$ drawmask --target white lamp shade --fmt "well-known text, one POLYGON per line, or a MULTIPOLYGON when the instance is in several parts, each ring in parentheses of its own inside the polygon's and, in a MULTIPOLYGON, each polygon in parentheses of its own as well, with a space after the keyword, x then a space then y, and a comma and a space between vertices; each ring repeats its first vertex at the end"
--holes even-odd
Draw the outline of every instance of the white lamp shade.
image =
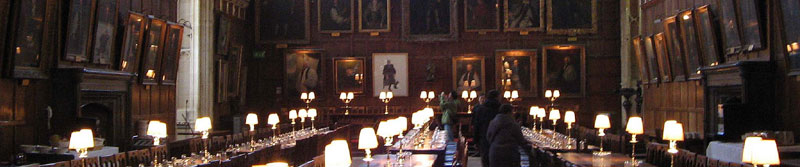
POLYGON ((553 96, 552 91, 550 90, 546 90, 545 95, 546 98, 549 98, 553 96))
POLYGON ((462 91, 461 97, 464 99, 470 98, 469 97, 469 92, 465 90, 466 91, 462 91))
POLYGON ((72 132, 68 149, 82 149, 94 147, 94 140, 92 131, 89 129, 81 129, 83 130, 72 132))
POLYGON ((762 139, 761 137, 750 136, 752 137, 748 137, 745 139, 742 154, 742 162, 745 163, 752 163, 753 161, 754 154, 758 154, 755 151, 757 146, 758 148, 762 139))
POLYGON ((419 111, 418 111, 412 114, 412 116, 411 120, 412 124, 416 125, 424 123, 422 122, 422 118, 421 114, 422 110, 421 110, 419 111))
POLYGON ((560 97, 560 91, 558 90, 554 90, 553 93, 553 97, 557 97, 556 98, 560 97))
POLYGON ((380 92, 379 97, 379 99, 386 99, 386 92, 380 92))
POLYGON ((302 92, 300 98, 303 100, 308 99, 308 93, 303 92, 303 94, 302 92))
POLYGON ((161 138, 166 137, 167 137, 167 129, 166 124, 159 121, 155 121, 155 120, 149 122, 147 131, 147 135, 161 138))
POLYGON ((384 137, 387 137, 394 136, 393 131, 389 122, 385 121, 381 121, 379 124, 377 132, 377 135, 384 137))
POLYGON ((538 106, 531 106, 530 108, 529 115, 534 116, 538 115, 537 114, 538 108, 538 106))
POLYGON ((258 119, 257 114, 253 113, 249 113, 246 117, 245 124, 250 125, 254 125, 258 124, 258 119))
POLYGON ((195 123, 195 131, 207 131, 211 129, 212 128, 211 121, 209 117, 203 117, 198 119, 197 119, 195 123))
POLYGON ((432 118, 434 115, 434 110, 431 108, 425 108, 423 111, 425 117, 430 118, 432 118))
POLYGON ((602 114, 600 114, 596 116, 596 118, 595 122, 594 127, 598 129, 606 129, 611 127, 610 122, 608 115, 602 114))
POLYGON ((339 98, 342 100, 347 99, 347 93, 343 92, 341 92, 339 98))
POLYGON ((354 99, 354 93, 352 92, 348 92, 347 97, 347 99, 352 99, 350 100, 354 99))
POLYGON ((268 116, 268 124, 273 125, 279 124, 280 120, 277 114, 275 113, 273 113, 268 116))
POLYGON ((552 109, 549 116, 549 120, 557 120, 561 118, 560 111, 561 110, 555 109, 553 111, 552 109))
POLYGON ((351 160, 349 148, 347 142, 344 140, 333 140, 329 145, 325 146, 324 155, 325 155, 324 162, 326 167, 349 167, 351 164, 352 160, 351 160))
POLYGON ((776 142, 775 140, 763 140, 759 142, 759 146, 755 148, 753 160, 754 164, 763 165, 778 165, 780 164, 780 160, 776 142))
POLYGON ((315 93, 314 92, 310 92, 308 95, 308 99, 312 99, 311 100, 315 99, 315 93))
POLYGON ((407 117, 404 117, 402 116, 397 118, 397 121, 398 125, 397 123, 398 128, 402 130, 403 131, 408 130, 408 121, 407 117))
POLYGON ((306 109, 300 109, 298 112, 298 114, 299 118, 303 118, 308 117, 308 113, 306 109))
POLYGON ((294 119, 298 118, 298 115, 296 110, 290 110, 289 113, 289 119, 294 119))
POLYGON ((312 108, 308 110, 308 114, 307 112, 308 117, 316 117, 317 115, 317 109, 313 108, 312 108))
POLYGON ((429 97, 427 97, 427 92, 425 91, 421 91, 420 96, 421 99, 425 99, 429 97))
POLYGON ((389 99, 393 98, 393 92, 390 91, 386 93, 386 98, 390 98, 389 99))
POLYGON ((538 108, 537 115, 538 118, 543 118, 547 116, 545 109, 546 108, 538 108))
POLYGON ((471 91, 470 94, 470 98, 474 98, 472 99, 477 98, 477 92, 475 91, 471 91))
POLYGON ((428 94, 428 98, 432 99, 435 98, 435 92, 433 91, 429 91, 428 94))
POLYGON ((511 97, 514 98, 518 98, 519 96, 519 94, 517 90, 513 90, 511 93, 511 97))
POLYGON ((359 138, 358 149, 372 149, 377 148, 378 144, 376 134, 374 129, 372 128, 362 128, 360 132, 359 138))
POLYGON ((633 117, 630 117, 627 123, 626 130, 629 133, 635 135, 643 134, 643 122, 641 117, 635 116, 631 116, 633 117))
POLYGON ((665 127, 664 127, 662 139, 664 140, 675 141, 682 141, 684 140, 684 136, 683 127, 681 123, 674 122, 672 123, 665 124, 665 127))
POLYGON ((576 121, 575 115, 574 111, 568 111, 566 112, 565 113, 564 118, 564 122, 567 123, 575 123, 576 121))
POLYGON ((503 95, 504 98, 511 98, 511 92, 509 91, 505 91, 503 95))

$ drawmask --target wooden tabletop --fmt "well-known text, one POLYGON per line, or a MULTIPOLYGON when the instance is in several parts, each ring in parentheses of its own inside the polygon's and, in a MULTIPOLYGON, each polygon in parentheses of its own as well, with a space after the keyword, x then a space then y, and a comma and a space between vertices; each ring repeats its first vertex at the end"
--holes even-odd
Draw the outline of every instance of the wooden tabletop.
MULTIPOLYGON (((617 153, 613 153, 608 155, 602 156, 596 156, 591 153, 559 153, 558 156, 563 159, 576 165, 581 166, 604 167, 625 167, 626 161, 630 161, 631 157, 617 153)), ((638 166, 645 167, 653 167, 655 166, 646 163, 640 162, 638 166)))
MULTIPOLYGON (((407 167, 429 167, 433 166, 438 156, 433 154, 413 154, 405 159, 402 166, 407 167)), ((391 162, 393 165, 397 164, 397 158, 395 154, 390 155, 390 160, 387 161, 387 157, 386 154, 381 154, 377 155, 373 155, 373 160, 369 162, 369 167, 383 167, 387 166, 387 162, 391 162)), ((367 162, 363 161, 363 157, 353 157, 351 167, 368 167, 367 162)))

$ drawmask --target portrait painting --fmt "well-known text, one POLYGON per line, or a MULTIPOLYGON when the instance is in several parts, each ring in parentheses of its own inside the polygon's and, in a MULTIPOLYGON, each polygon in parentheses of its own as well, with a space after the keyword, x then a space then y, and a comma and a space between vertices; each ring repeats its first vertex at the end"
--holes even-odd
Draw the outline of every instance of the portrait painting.
POLYGON ((677 16, 673 16, 665 19, 663 23, 665 32, 665 41, 667 48, 667 56, 670 62, 672 74, 672 80, 677 81, 682 81, 686 79, 686 70, 684 54, 683 49, 684 49, 680 39, 680 34, 677 20, 677 16))
POLYGON ((463 91, 470 91, 485 92, 485 64, 484 57, 473 54, 465 54, 467 55, 453 57, 452 61, 453 65, 453 76, 452 80, 453 84, 453 90, 456 90, 459 94, 463 91))
POLYGON ((742 47, 743 51, 751 51, 763 48, 762 41, 763 41, 762 36, 761 26, 760 19, 761 17, 758 3, 762 0, 738 0, 738 4, 740 15, 739 15, 741 26, 741 37, 742 47))
POLYGON ((305 44, 309 42, 310 34, 310 17, 309 0, 265 0, 255 2, 256 18, 256 40, 263 43, 305 44))
POLYGON ((322 33, 348 33, 353 31, 353 12, 354 0, 321 0, 317 2, 318 6, 317 10, 318 18, 319 31, 322 33))
POLYGON ((97 8, 96 7, 95 17, 96 21, 94 38, 93 42, 94 46, 92 54, 92 63, 97 64, 108 65, 112 63, 112 52, 114 51, 116 31, 117 9, 117 0, 96 0, 97 8))
POLYGON ((216 101, 219 102, 223 102, 227 101, 227 83, 228 85, 227 79, 228 63, 220 59, 219 59, 215 61, 215 80, 216 78, 215 87, 216 101))
POLYGON ((118 70, 130 73, 135 73, 137 70, 138 62, 138 58, 140 57, 142 50, 140 49, 142 45, 145 26, 147 22, 145 17, 142 15, 134 13, 130 13, 127 20, 129 20, 125 26, 125 33, 123 39, 123 43, 121 52, 121 56, 118 65, 118 70))
POLYGON ((15 67, 30 68, 36 68, 42 66, 42 41, 44 34, 44 21, 47 3, 46 0, 27 0, 25 1, 19 1, 16 12, 17 12, 16 24, 14 24, 14 38, 12 51, 13 53, 13 64, 15 67))
POLYGON ((334 58, 334 66, 335 86, 336 90, 335 92, 337 95, 343 92, 352 92, 355 94, 359 94, 364 93, 365 89, 365 80, 364 75, 366 70, 365 67, 365 58, 349 57, 344 58, 334 58))
POLYGON ((548 90, 560 90, 562 97, 580 97, 584 96, 585 88, 585 50, 584 46, 578 45, 550 45, 543 48, 543 56, 544 80, 543 89, 548 90))
POLYGON ((696 25, 697 31, 697 36, 700 44, 699 45, 701 50, 700 52, 702 56, 702 66, 712 66, 722 61, 722 57, 721 59, 719 49, 716 33, 717 35, 716 27, 712 19, 708 4, 697 8, 694 13, 694 17, 696 25))
POLYGON ((648 83, 658 83, 659 81, 659 77, 660 75, 658 65, 658 60, 654 46, 654 43, 653 36, 647 36, 643 41, 642 45, 644 46, 644 53, 646 57, 647 73, 649 77, 648 80, 647 78, 648 83))
POLYGON ((359 22, 359 32, 389 32, 391 28, 390 24, 391 22, 391 0, 358 0, 359 22))
POLYGON ((218 18, 218 22, 216 38, 215 44, 216 48, 216 54, 225 55, 228 53, 229 45, 230 31, 231 27, 230 18, 224 15, 219 15, 218 18))
POLYGON ((660 76, 661 77, 659 77, 662 82, 668 82, 672 80, 670 61, 668 57, 668 52, 666 47, 666 43, 663 31, 662 33, 654 34, 653 38, 655 50, 656 55, 657 59, 660 76))
POLYGON ((323 70, 323 52, 319 49, 290 49, 285 54, 285 89, 286 95, 293 97, 299 97, 302 92, 314 92, 317 94, 322 94, 323 70))
POLYGON ((373 80, 372 84, 373 86, 372 93, 374 97, 378 97, 381 91, 391 91, 395 97, 403 97, 409 95, 409 85, 410 85, 408 77, 408 53, 373 53, 372 58, 372 76, 373 80))
POLYGON ((681 42, 683 46, 684 56, 686 60, 685 62, 687 70, 687 79, 693 80, 700 79, 702 76, 699 68, 701 65, 700 59, 701 59, 699 47, 700 47, 695 29, 696 25, 692 15, 693 15, 692 9, 679 13, 679 28, 681 33, 680 38, 681 42))
POLYGON ((500 13, 498 6, 498 0, 464 0, 464 14, 465 32, 488 32, 499 31, 500 13))
POLYGON ((520 96, 529 97, 536 97, 538 94, 538 66, 537 66, 539 58, 536 49, 514 49, 512 50, 499 50, 495 51, 495 69, 496 84, 499 90, 518 90, 520 96))
POLYGON ((457 0, 402 0, 403 4, 403 36, 406 40, 413 41, 432 41, 455 40, 457 37, 457 27, 458 23, 457 16, 457 0))
POLYGON ((183 35, 183 26, 173 23, 168 23, 168 28, 166 32, 165 43, 165 47, 163 53, 161 67, 161 76, 160 80, 162 85, 173 85, 176 83, 178 67, 178 61, 180 54, 183 35))
POLYGON ((785 43, 787 54, 787 67, 789 70, 789 75, 793 76, 796 75, 800 75, 800 1, 792 0, 781 0, 780 2, 782 14, 782 18, 783 24, 785 43))
POLYGON ((737 20, 735 1, 723 0, 719 2, 719 10, 722 14, 718 15, 721 23, 720 27, 723 31, 721 35, 723 38, 724 49, 725 49, 723 54, 726 56, 739 53, 741 49, 742 42, 739 35, 739 26, 737 20))
POLYGON ((597 30, 597 0, 547 0, 547 34, 584 34, 595 33, 597 30))
POLYGON ((153 18, 151 17, 146 36, 145 47, 144 52, 142 58, 142 70, 140 71, 141 83, 148 85, 153 84, 157 84, 157 77, 161 71, 159 69, 161 61, 161 55, 164 45, 164 38, 166 33, 167 25, 166 21, 159 19, 153 18))
POLYGON ((544 18, 544 0, 504 0, 505 15, 504 24, 505 31, 540 31, 544 30, 545 25, 544 18))
POLYGON ((230 52, 228 55, 228 62, 230 66, 228 73, 228 81, 229 83, 227 87, 228 97, 232 97, 234 98, 239 96, 241 83, 241 71, 243 64, 243 46, 240 44, 232 44, 230 48, 230 52))
POLYGON ((639 78, 642 83, 647 83, 649 82, 649 78, 647 65, 647 60, 644 54, 645 54, 645 48, 643 47, 643 43, 641 38, 642 37, 638 36, 632 39, 632 45, 634 52, 633 51, 636 60, 637 68, 639 74, 639 78))
POLYGON ((65 49, 64 60, 75 62, 83 62, 88 61, 89 51, 88 43, 90 38, 90 34, 91 30, 90 26, 92 22, 91 20, 93 5, 93 0, 72 0, 70 2, 66 40, 65 49))

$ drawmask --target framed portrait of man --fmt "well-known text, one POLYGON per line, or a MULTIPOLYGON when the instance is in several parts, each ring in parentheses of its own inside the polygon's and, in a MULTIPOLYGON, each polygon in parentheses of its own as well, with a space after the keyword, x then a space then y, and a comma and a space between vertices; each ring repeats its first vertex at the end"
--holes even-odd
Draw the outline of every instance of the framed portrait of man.
POLYGON ((653 36, 654 46, 658 64, 660 77, 658 78, 663 82, 667 82, 672 81, 672 71, 669 57, 665 39, 663 31, 662 33, 658 33, 653 36))
POLYGON ((453 84, 453 90, 456 90, 459 94, 463 91, 470 91, 485 92, 485 62, 484 57, 474 54, 465 54, 467 55, 457 56, 452 58, 453 69, 453 76, 452 80, 453 84))
POLYGON ((492 32, 499 31, 500 11, 497 7, 498 3, 498 0, 464 0, 464 14, 465 32, 492 32))
POLYGON ((665 34, 665 41, 667 48, 667 56, 669 59, 673 76, 672 80, 677 81, 682 81, 686 79, 686 61, 684 55, 682 42, 680 39, 680 33, 678 24, 677 20, 677 16, 672 16, 665 19, 663 23, 665 34))
POLYGON ((157 77, 163 72, 159 68, 161 65, 161 61, 162 55, 164 48, 164 40, 166 32, 168 28, 167 22, 163 20, 154 18, 153 16, 149 16, 149 24, 146 35, 144 53, 142 57, 142 62, 140 74, 141 82, 146 85, 154 85, 159 83, 157 77))
POLYGON ((177 78, 178 64, 181 50, 181 46, 183 37, 183 26, 176 23, 172 23, 168 23, 168 28, 166 32, 165 43, 166 47, 164 49, 162 58, 161 69, 161 77, 159 78, 162 85, 175 85, 177 78))
POLYGON ((374 97, 378 97, 380 92, 385 91, 392 91, 394 96, 397 97, 408 96, 410 83, 408 77, 408 53, 372 53, 372 75, 373 80, 372 84, 373 86, 372 93, 374 97))
POLYGON ((679 24, 680 22, 679 28, 681 33, 680 38, 681 43, 683 46, 684 55, 686 60, 685 62, 687 70, 687 79, 694 80, 701 79, 702 76, 699 68, 701 65, 700 46, 695 29, 696 26, 692 10, 687 10, 682 12, 678 15, 680 18, 679 24))
POLYGON ((504 31, 508 32, 513 31, 543 31, 545 26, 544 17, 544 0, 504 0, 505 15, 504 24, 504 31))
POLYGON ((273 43, 296 44, 305 44, 310 42, 310 17, 309 0, 264 0, 255 2, 256 17, 255 15, 256 37, 257 41, 261 43, 273 43))
POLYGON ((146 18, 143 15, 135 13, 130 13, 127 20, 128 20, 125 26, 125 33, 123 38, 123 42, 120 59, 118 63, 118 69, 121 71, 131 73, 136 73, 138 68, 138 60, 142 52, 141 47, 143 42, 145 26, 146 26, 147 22, 146 18))
POLYGON ((285 89, 286 95, 293 97, 299 97, 302 92, 315 92, 315 94, 323 94, 322 90, 323 86, 324 67, 322 62, 323 58, 323 50, 319 49, 290 49, 285 54, 285 89))
POLYGON ((57 9, 57 3, 44 0, 26 0, 24 1, 16 1, 9 6, 13 9, 9 22, 9 36, 8 45, 14 47, 8 47, 10 54, 6 55, 6 69, 7 75, 16 78, 41 79, 45 79, 49 77, 50 52, 51 43, 42 41, 53 41, 56 36, 56 31, 51 31, 58 21, 55 16, 46 15, 47 13, 57 9))
POLYGON ((94 7, 93 4, 93 0, 72 0, 69 4, 69 14, 66 41, 65 47, 64 60, 74 62, 84 62, 88 61, 89 53, 90 50, 89 43, 92 22, 91 18, 94 7))
POLYGON ((527 97, 536 97, 538 94, 538 65, 539 56, 536 49, 504 49, 495 51, 495 70, 496 84, 499 90, 517 90, 520 94, 520 96, 527 97))
POLYGON ((647 83, 649 82, 649 78, 646 58, 644 54, 645 54, 645 48, 643 47, 643 43, 641 37, 642 36, 637 36, 633 38, 632 42, 632 46, 634 50, 634 55, 636 60, 637 68, 639 74, 639 78, 642 83, 647 83))
POLYGON ((588 34, 597 32, 597 0, 547 0, 547 34, 588 34))
POLYGON ((359 21, 358 25, 359 32, 389 32, 391 29, 391 0, 358 0, 359 21))
POLYGON ((353 12, 354 0, 321 0, 317 2, 318 26, 320 33, 349 33, 353 31, 353 12))
POLYGON ((458 25, 457 0, 402 0, 403 18, 403 38, 408 41, 444 41, 455 40, 458 36, 458 25))
POLYGON ((703 63, 702 66, 712 66, 718 64, 722 62, 722 58, 719 53, 720 53, 720 48, 717 42, 717 32, 715 22, 711 19, 711 15, 708 4, 695 9, 694 14, 697 32, 698 39, 700 44, 702 59, 701 63, 703 63))
POLYGON ((741 38, 739 32, 739 28, 737 16, 736 11, 735 1, 727 0, 723 0, 719 2, 718 10, 721 14, 718 15, 721 23, 720 27, 722 31, 721 35, 723 40, 724 50, 723 55, 728 56, 741 52, 741 47, 742 43, 741 38))
POLYGON ((115 42, 117 19, 117 0, 96 0, 97 8, 95 14, 96 21, 94 38, 93 42, 92 63, 97 64, 108 65, 112 64, 113 59, 112 55, 115 46, 115 42))
POLYGON ((549 45, 543 47, 543 66, 544 78, 543 89, 548 90, 560 90, 562 97, 583 97, 585 94, 585 77, 586 73, 585 64, 585 48, 581 45, 549 45))
POLYGON ((335 92, 337 95, 342 92, 352 92, 355 94, 360 94, 364 93, 365 82, 364 75, 366 70, 365 67, 365 59, 356 57, 345 57, 341 58, 334 58, 334 77, 336 91, 335 92))
MULTIPOLYGON (((652 35, 648 36, 647 36, 643 39, 641 44, 642 44, 644 49, 644 53, 646 57, 647 71, 649 78, 647 79, 648 83, 657 83, 659 82, 660 74, 658 66, 660 62, 658 61, 658 57, 655 50, 653 36, 652 35)), ((645 81, 644 78, 643 81, 645 81)))

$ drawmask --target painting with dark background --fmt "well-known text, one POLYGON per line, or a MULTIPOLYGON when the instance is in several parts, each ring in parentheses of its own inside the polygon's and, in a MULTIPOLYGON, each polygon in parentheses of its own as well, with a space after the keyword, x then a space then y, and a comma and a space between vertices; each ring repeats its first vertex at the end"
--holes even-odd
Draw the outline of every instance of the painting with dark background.
POLYGON ((642 45, 644 45, 644 53, 646 56, 648 66, 647 67, 647 71, 650 77, 651 78, 648 78, 649 83, 657 83, 660 77, 659 78, 660 75, 658 67, 658 61, 654 46, 653 36, 649 36, 643 39, 642 45))
POLYGON ((129 21, 125 27, 125 33, 123 39, 123 43, 119 65, 119 70, 131 73, 135 73, 138 65, 138 59, 141 53, 141 48, 143 39, 143 31, 146 23, 143 16, 135 13, 131 13, 128 18, 129 21))
POLYGON ((636 61, 637 66, 637 70, 639 74, 639 80, 643 82, 644 83, 648 83, 649 81, 648 71, 647 66, 644 47, 642 47, 642 40, 640 36, 638 36, 632 39, 632 46, 634 50, 634 54, 636 61))
POLYGON ((114 39, 116 35, 117 15, 117 0, 96 0, 97 7, 95 17, 96 18, 94 40, 93 39, 94 47, 92 54, 92 63, 105 65, 110 64, 113 60, 113 51, 115 51, 116 41, 114 39))
POLYGON ((92 15, 92 0, 72 0, 70 4, 69 20, 67 30, 67 40, 65 49, 65 60, 77 62, 83 62, 88 60, 88 47, 90 28, 92 21, 90 20, 92 15))
POLYGON ((666 42, 665 39, 663 31, 662 33, 658 33, 653 36, 655 51, 657 59, 659 70, 661 76, 658 78, 660 78, 662 82, 668 82, 672 80, 672 76, 669 56, 667 52, 666 42))
POLYGON ((15 28, 14 41, 13 45, 16 48, 13 50, 14 56, 14 66, 29 67, 39 67, 41 62, 42 42, 44 27, 45 10, 46 0, 26 0, 24 1, 20 1, 19 5, 17 9, 18 13, 15 28))
POLYGON ((141 82, 144 84, 157 84, 157 80, 156 76, 161 72, 158 68, 159 68, 161 61, 161 55, 164 45, 164 37, 166 32, 167 26, 165 21, 159 19, 151 18, 150 23, 148 27, 146 38, 146 42, 144 46, 147 46, 142 57, 142 69, 140 74, 141 78, 141 82))
POLYGON ((504 0, 505 15, 504 23, 505 31, 526 31, 543 30, 544 24, 544 10, 542 10, 544 6, 544 0, 504 0))
POLYGON ((464 8, 465 26, 465 30, 469 32, 474 31, 497 31, 499 28, 499 8, 497 8, 498 0, 465 0, 464 8))
POLYGON ((453 83, 454 85, 453 90, 456 90, 459 94, 463 91, 469 91, 474 90, 478 92, 483 92, 485 83, 485 66, 483 57, 481 56, 467 55, 469 56, 459 56, 453 58, 453 83))
POLYGON ((702 60, 703 66, 709 66, 721 62, 718 42, 716 26, 711 18, 711 14, 709 10, 709 5, 698 7, 694 13, 694 17, 697 30, 697 34, 701 49, 702 60))
POLYGON ((722 31, 723 41, 725 50, 724 52, 725 56, 737 53, 740 51, 742 43, 739 34, 739 26, 737 20, 735 2, 730 0, 723 0, 719 2, 719 10, 721 14, 718 14, 719 18, 718 18, 721 23, 720 28, 722 31))
POLYGON ((496 69, 495 74, 497 79, 496 84, 499 90, 518 90, 521 96, 536 96, 538 91, 537 92, 538 85, 537 74, 538 70, 537 65, 539 57, 535 49, 521 49, 519 50, 499 50, 495 51, 496 61, 495 65, 496 69), (504 84, 503 80, 507 81, 511 80, 510 84, 504 84))
POLYGON ((353 0, 319 0, 318 3, 318 23, 320 32, 352 32, 353 28, 353 0))
POLYGON ((359 4, 359 32, 386 32, 390 31, 391 13, 390 8, 392 3, 388 0, 358 0, 359 4))
POLYGON ((403 20, 403 36, 408 40, 419 41, 434 40, 454 40, 457 36, 458 15, 457 10, 456 0, 403 0, 403 20))
POLYGON ((285 85, 286 95, 293 97, 295 96, 299 97, 302 92, 315 92, 315 94, 321 94, 321 87, 320 83, 324 74, 322 70, 322 65, 321 60, 323 60, 323 54, 318 50, 290 50, 285 55, 285 85))
POLYGON ((363 78, 365 71, 365 62, 364 58, 348 57, 350 58, 335 58, 334 63, 335 86, 337 94, 343 92, 352 92, 356 94, 364 93, 364 83, 365 79, 363 78), (360 81, 356 79, 356 75, 360 75, 362 77, 360 81))
POLYGON ((685 56, 683 51, 684 49, 680 40, 680 33, 677 20, 677 16, 671 16, 673 17, 666 18, 664 22, 665 33, 666 35, 665 40, 667 48, 668 58, 669 58, 672 71, 673 80, 680 81, 686 79, 686 67, 685 56))
POLYGON ((800 74, 800 1, 792 0, 781 0, 781 8, 783 16, 784 35, 785 39, 784 41, 787 52, 787 65, 792 72, 791 75, 796 75, 800 74))
POLYGON ((223 15, 219 15, 217 23, 216 42, 215 40, 216 52, 217 54, 226 55, 228 52, 230 45, 229 47, 230 32, 231 28, 230 24, 231 24, 230 18, 227 17, 223 15))
POLYGON ((176 81, 178 68, 178 59, 180 55, 183 33, 183 27, 179 25, 175 24, 169 24, 167 32, 165 39, 165 46, 163 53, 161 72, 161 83, 165 85, 174 85, 176 81))
POLYGON ((699 59, 701 59, 697 35, 695 29, 695 21, 692 16, 693 15, 692 10, 688 10, 680 13, 678 16, 680 16, 679 20, 680 20, 679 28, 681 33, 680 38, 681 43, 683 46, 684 56, 686 60, 685 64, 687 69, 687 79, 700 79, 701 75, 700 74, 699 68, 701 64, 699 59))
POLYGON ((546 4, 548 8, 547 12, 548 16, 547 23, 548 21, 547 29, 548 33, 558 34, 569 33, 579 34, 588 33, 594 33, 597 27, 596 6, 597 0, 548 0, 546 4))
POLYGON ((557 45, 553 46, 546 46, 543 50, 544 83, 544 90, 560 90, 562 96, 569 97, 569 96, 576 97, 583 96, 584 73, 585 69, 584 65, 585 55, 583 46, 573 45, 566 45, 564 46, 557 45))
POLYGON ((750 51, 763 48, 761 35, 762 36, 760 16, 761 11, 758 3, 762 0, 739 0, 738 4, 740 15, 739 13, 741 27, 741 31, 743 46, 743 51, 750 51))
POLYGON ((296 43, 307 43, 309 39, 309 9, 309 4, 308 0, 267 0, 263 1, 256 1, 255 7, 256 9, 256 38, 258 42, 296 43))

